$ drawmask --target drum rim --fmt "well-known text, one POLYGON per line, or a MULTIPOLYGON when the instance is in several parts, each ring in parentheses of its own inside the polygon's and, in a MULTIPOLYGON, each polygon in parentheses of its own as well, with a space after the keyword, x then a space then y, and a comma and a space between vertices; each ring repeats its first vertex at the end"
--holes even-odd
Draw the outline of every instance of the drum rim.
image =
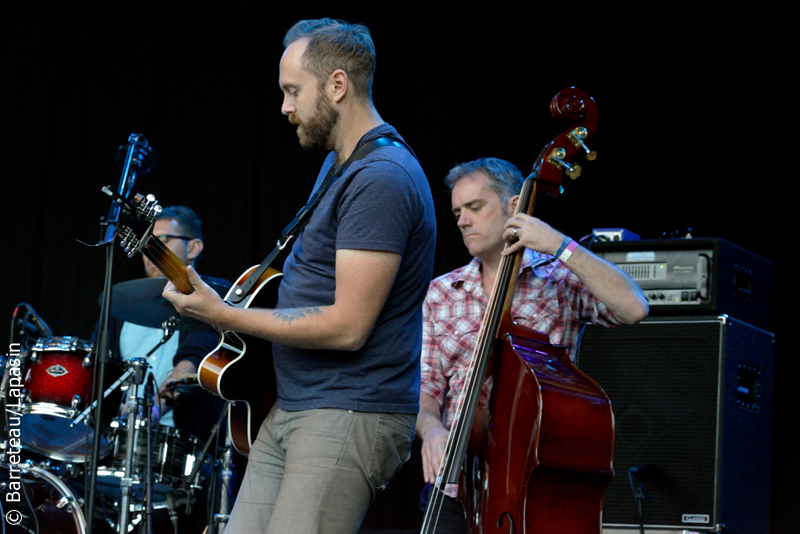
POLYGON ((62 406, 54 403, 44 402, 37 402, 35 403, 27 403, 22 406, 21 410, 24 415, 47 415, 67 419, 75 419, 75 417, 80 411, 76 408, 65 408, 62 406))
POLYGON ((86 523, 80 501, 73 491, 60 479, 52 473, 35 465, 26 463, 20 465, 20 471, 25 474, 31 474, 36 478, 43 479, 47 481, 60 492, 60 497, 59 502, 66 498, 68 503, 58 508, 62 509, 69 506, 68 511, 72 517, 79 534, 86 534, 86 523))
POLYGON ((79 350, 86 352, 91 352, 93 345, 87 341, 74 336, 50 336, 52 337, 39 338, 30 352, 43 352, 47 351, 68 352, 75 352, 79 350))

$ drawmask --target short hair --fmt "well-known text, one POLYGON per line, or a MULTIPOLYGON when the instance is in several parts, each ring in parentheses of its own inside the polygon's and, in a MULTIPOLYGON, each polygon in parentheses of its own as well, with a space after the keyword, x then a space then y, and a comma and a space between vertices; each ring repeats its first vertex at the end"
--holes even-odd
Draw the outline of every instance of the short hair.
POLYGON ((159 215, 157 216, 157 220, 167 219, 176 221, 186 233, 186 237, 195 238, 203 240, 202 227, 202 221, 193 210, 185 206, 176 205, 178 206, 170 206, 163 208, 159 215))
MULTIPOLYGON (((180 226, 183 231, 188 235, 184 236, 189 238, 203 240, 202 227, 202 221, 194 211, 186 206, 177 205, 163 208, 157 217, 157 220, 175 220, 180 226)), ((193 261, 194 268, 198 265, 202 252, 193 261)))
POLYGON ((298 22, 287 32, 283 42, 285 48, 300 39, 310 38, 302 57, 304 67, 315 75, 319 84, 323 85, 333 71, 340 69, 346 72, 356 95, 368 100, 372 99, 372 86, 376 63, 376 51, 369 30, 363 24, 352 24, 339 20, 325 18, 319 19, 305 20, 298 22))
POLYGON ((443 180, 451 192, 458 180, 479 171, 485 173, 488 178, 490 186, 501 200, 504 207, 510 198, 520 193, 524 180, 521 172, 513 163, 497 158, 481 158, 460 164, 452 168, 443 180))

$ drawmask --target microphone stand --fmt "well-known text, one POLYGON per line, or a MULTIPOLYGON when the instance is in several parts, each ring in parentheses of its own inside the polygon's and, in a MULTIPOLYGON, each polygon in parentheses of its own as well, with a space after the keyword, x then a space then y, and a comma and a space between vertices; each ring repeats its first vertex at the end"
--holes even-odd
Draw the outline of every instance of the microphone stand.
POLYGON ((643 507, 643 502, 645 498, 644 493, 644 483, 657 478, 659 472, 657 467, 651 464, 646 464, 638 467, 630 467, 628 470, 628 475, 635 502, 636 502, 639 521, 639 528, 640 534, 645 534, 643 507), (634 483, 634 478, 636 478, 638 485, 634 483))
MULTIPOLYGON (((100 225, 104 227, 105 259, 105 274, 97 343, 94 349, 97 392, 104 391, 105 368, 110 353, 109 342, 109 325, 113 263, 113 242, 121 206, 112 202, 108 218, 100 225)), ((152 170, 155 164, 152 150, 142 134, 131 134, 129 138, 119 188, 122 195, 127 198, 134 186, 138 171, 143 175, 152 170)), ((93 420, 95 429, 91 455, 88 464, 89 468, 89 480, 87 484, 87 495, 85 503, 86 532, 93 532, 94 509, 98 459, 100 446, 103 402, 97 402, 93 420)))

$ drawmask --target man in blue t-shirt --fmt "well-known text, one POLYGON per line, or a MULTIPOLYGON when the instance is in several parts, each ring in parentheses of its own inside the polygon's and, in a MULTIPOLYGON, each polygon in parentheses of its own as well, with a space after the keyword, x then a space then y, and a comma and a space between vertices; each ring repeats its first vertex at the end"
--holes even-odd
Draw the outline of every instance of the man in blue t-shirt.
POLYGON ((372 102, 371 91, 376 53, 367 27, 327 19, 300 21, 286 34, 280 68, 280 85, 284 95, 282 111, 296 127, 300 143, 305 149, 330 151, 317 179, 316 192, 331 168, 339 168, 360 147, 379 137, 393 139, 396 144, 378 147, 354 162, 332 183, 287 257, 276 309, 247 309, 228 306, 188 268, 187 273, 195 291, 184 296, 169 284, 163 293, 179 312, 229 330, 271 340, 279 397, 251 448, 248 468, 225 534, 328 532, 355 533, 376 491, 387 483, 409 456, 419 402, 419 358, 421 347, 421 307, 432 271, 435 230, 434 210, 428 182, 416 159, 397 132, 382 120, 372 102))

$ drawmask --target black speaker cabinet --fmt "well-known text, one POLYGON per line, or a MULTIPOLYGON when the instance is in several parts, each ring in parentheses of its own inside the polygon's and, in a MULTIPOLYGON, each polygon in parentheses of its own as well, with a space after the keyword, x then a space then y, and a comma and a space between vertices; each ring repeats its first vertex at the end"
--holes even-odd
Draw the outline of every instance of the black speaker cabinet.
MULTIPOLYGON (((578 366, 604 389, 612 402, 616 427, 614 466, 616 475, 607 489, 603 517, 604 529, 638 529, 639 517, 629 469, 648 466, 643 474, 643 516, 646 529, 655 529, 743 534, 767 534, 769 526, 771 425, 772 418, 774 335, 724 315, 709 317, 673 317, 651 318, 637 325, 609 328, 587 325, 580 347, 578 366)), ((638 487, 639 473, 632 480, 638 487)))

